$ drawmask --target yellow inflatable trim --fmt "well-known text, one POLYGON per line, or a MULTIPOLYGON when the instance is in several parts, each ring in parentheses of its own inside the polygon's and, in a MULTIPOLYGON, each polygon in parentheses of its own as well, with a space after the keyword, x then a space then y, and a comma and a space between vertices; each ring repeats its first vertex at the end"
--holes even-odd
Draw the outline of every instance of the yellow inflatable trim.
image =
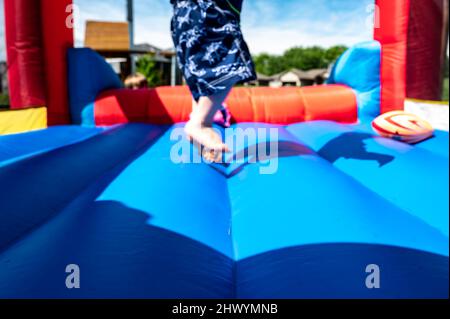
POLYGON ((10 110, 0 111, 0 135, 3 135, 20 133, 47 128, 47 109, 44 107, 40 107, 38 108, 34 108, 18 110, 10 110))

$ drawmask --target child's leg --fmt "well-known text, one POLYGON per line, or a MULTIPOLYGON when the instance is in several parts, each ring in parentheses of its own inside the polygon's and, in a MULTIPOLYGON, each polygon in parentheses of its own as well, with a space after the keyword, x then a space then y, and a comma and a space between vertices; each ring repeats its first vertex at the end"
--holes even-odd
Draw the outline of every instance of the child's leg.
POLYGON ((212 96, 206 97, 201 97, 198 103, 193 102, 193 110, 190 121, 186 125, 186 133, 194 142, 203 146, 211 150, 216 154, 224 151, 228 151, 228 147, 223 143, 221 137, 212 128, 214 115, 222 108, 222 105, 231 89, 230 87, 229 89, 212 96))
POLYGON ((198 103, 193 99, 193 109, 189 123, 194 125, 208 127, 212 127, 214 117, 216 113, 222 109, 223 103, 231 90, 231 88, 229 88, 220 92, 215 95, 207 97, 201 97, 198 103))

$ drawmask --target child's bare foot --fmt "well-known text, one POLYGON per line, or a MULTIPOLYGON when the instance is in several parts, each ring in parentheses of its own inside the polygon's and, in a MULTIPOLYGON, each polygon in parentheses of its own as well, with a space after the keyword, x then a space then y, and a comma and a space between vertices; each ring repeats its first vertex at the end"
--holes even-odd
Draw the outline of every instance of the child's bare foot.
POLYGON ((189 140, 195 144, 198 148, 201 155, 206 161, 215 162, 221 162, 223 152, 229 152, 227 145, 223 143, 221 138, 219 134, 211 127, 203 126, 188 122, 185 128, 185 132, 189 140))
POLYGON ((223 152, 229 152, 227 145, 223 143, 220 135, 211 127, 205 127, 204 126, 203 131, 210 136, 210 141, 212 141, 217 144, 215 145, 220 145, 220 148, 210 148, 206 146, 204 146, 202 151, 201 154, 203 158, 207 161, 217 163, 223 162, 222 161, 223 152))

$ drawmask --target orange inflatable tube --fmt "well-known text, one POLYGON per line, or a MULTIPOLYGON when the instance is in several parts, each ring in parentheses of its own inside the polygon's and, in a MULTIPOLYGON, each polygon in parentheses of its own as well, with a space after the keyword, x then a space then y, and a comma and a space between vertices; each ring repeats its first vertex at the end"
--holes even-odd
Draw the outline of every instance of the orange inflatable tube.
MULTIPOLYGON (((226 102, 233 117, 232 122, 262 122, 274 124, 288 124, 316 120, 330 120, 345 123, 357 122, 357 100, 353 90, 345 86, 339 85, 325 85, 321 86, 300 88, 296 87, 270 88, 265 87, 249 88, 236 88, 232 90, 226 102)), ((97 99, 95 103, 95 125, 104 126, 134 122, 139 122, 157 124, 170 124, 188 121, 192 108, 192 98, 187 87, 162 87, 154 89, 130 90, 120 89, 103 92, 97 99)))

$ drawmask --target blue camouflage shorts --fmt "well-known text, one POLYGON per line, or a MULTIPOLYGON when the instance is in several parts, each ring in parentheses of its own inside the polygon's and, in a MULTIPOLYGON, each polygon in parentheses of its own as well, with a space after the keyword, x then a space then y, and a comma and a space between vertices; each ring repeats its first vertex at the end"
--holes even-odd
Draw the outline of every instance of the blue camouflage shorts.
POLYGON ((236 84, 256 80, 256 75, 254 65, 247 45, 244 40, 240 26, 240 12, 243 0, 171 0, 174 10, 171 26, 172 37, 175 45, 178 63, 181 70, 195 100, 198 100, 202 96, 211 96, 229 88, 236 84))

